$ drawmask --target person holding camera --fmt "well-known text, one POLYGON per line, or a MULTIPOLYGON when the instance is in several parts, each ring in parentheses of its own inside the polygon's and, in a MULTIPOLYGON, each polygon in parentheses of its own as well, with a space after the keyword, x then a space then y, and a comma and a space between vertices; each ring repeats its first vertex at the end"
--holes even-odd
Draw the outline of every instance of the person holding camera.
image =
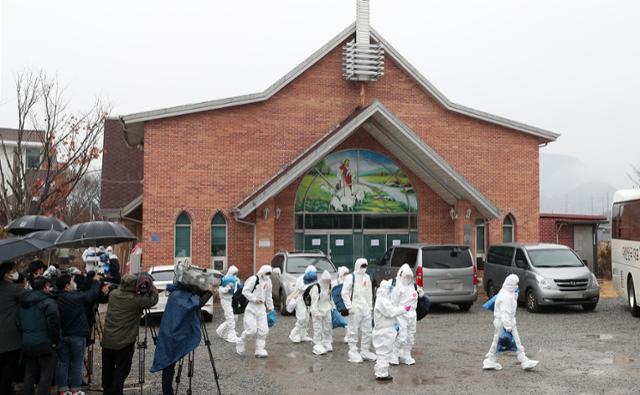
POLYGON ((124 382, 130 373, 141 316, 144 310, 153 306, 158 303, 158 291, 151 288, 148 293, 140 294, 136 292, 137 276, 131 274, 127 274, 122 277, 119 288, 112 291, 109 296, 108 309, 106 315, 102 345, 102 383, 104 394, 115 395, 122 395, 124 382))
POLYGON ((3 333, 0 337, 0 394, 13 394, 12 383, 16 375, 16 370, 20 357, 21 340, 20 333, 16 324, 16 312, 20 304, 20 300, 28 291, 14 282, 19 279, 19 275, 15 267, 15 263, 11 261, 6 261, 0 264, 0 333, 3 333))
POLYGON ((213 287, 210 283, 208 290, 204 291, 197 287, 177 283, 168 285, 166 289, 169 295, 160 325, 153 364, 150 370, 152 373, 162 370, 162 395, 173 395, 173 380, 175 372, 175 363, 194 350, 200 344, 202 319, 201 308, 213 296, 213 287))
POLYGON ((45 395, 50 393, 50 387, 54 375, 57 357, 55 351, 60 339, 60 317, 58 307, 50 292, 49 280, 41 276, 34 279, 32 285, 33 291, 26 293, 21 300, 21 305, 16 314, 16 323, 21 332, 22 338, 22 354, 25 361, 24 394, 29 395, 34 394, 34 387, 37 381, 38 395, 45 395))
POLYGON ((62 337, 58 350, 57 383, 59 392, 66 393, 70 390, 71 394, 78 394, 82 381, 83 358, 86 339, 90 332, 90 326, 86 313, 88 306, 93 306, 100 295, 108 292, 108 285, 101 288, 98 275, 94 275, 90 289, 85 291, 78 291, 77 285, 72 274, 63 274, 56 279, 56 286, 58 290, 55 298, 60 312, 62 337))

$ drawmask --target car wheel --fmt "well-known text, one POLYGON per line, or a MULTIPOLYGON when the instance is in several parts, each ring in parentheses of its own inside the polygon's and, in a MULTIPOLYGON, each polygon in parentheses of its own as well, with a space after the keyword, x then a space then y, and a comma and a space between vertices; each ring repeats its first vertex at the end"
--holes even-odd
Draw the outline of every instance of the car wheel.
POLYGON ((595 303, 589 303, 583 304, 581 305, 583 309, 587 312, 591 312, 594 311, 597 306, 597 302, 595 303))
POLYGON ((634 283, 632 278, 629 278, 627 286, 628 300, 628 301, 632 316, 636 317, 640 317, 640 307, 637 302, 635 295, 634 283))
POLYGON ((469 311, 472 305, 471 303, 461 303, 457 305, 461 311, 469 311))
POLYGON ((529 289, 526 294, 526 306, 528 311, 532 313, 537 313, 540 311, 540 307, 536 296, 534 291, 531 289, 529 289))
POLYGON ((493 282, 494 281, 489 281, 487 285, 487 287, 486 292, 489 299, 490 299, 497 294, 497 291, 493 282))

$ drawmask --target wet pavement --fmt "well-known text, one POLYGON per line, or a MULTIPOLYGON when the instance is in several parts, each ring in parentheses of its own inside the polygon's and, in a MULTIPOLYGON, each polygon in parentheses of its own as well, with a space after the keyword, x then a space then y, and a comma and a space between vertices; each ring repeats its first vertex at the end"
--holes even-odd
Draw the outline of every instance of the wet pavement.
MULTIPOLYGON (((482 371, 482 361, 491 341, 493 332, 492 313, 484 310, 477 302, 467 314, 454 307, 438 306, 423 320, 419 322, 414 351, 415 365, 392 367, 393 382, 379 383, 374 380, 373 363, 351 364, 346 361, 347 346, 342 343, 344 329, 334 330, 334 352, 325 356, 313 356, 310 344, 291 344, 287 337, 295 318, 278 316, 278 323, 270 332, 267 344, 269 359, 253 358, 253 343, 248 344, 246 356, 237 356, 233 345, 213 336, 221 315, 219 309, 212 323, 207 324, 213 343, 213 351, 223 394, 306 394, 310 393, 415 394, 431 393, 446 394, 504 394, 508 393, 565 394, 640 394, 640 319, 632 318, 622 299, 603 299, 594 313, 586 313, 579 307, 550 308, 541 314, 531 314, 521 307, 517 316, 519 332, 530 357, 541 361, 534 372, 522 372, 513 354, 498 356, 504 370, 490 372, 482 371)), ((215 386, 205 347, 197 350, 193 394, 215 394, 215 386)), ((160 394, 160 374, 147 374, 146 394, 160 394)), ((137 379, 137 354, 130 379, 137 379)), ((146 361, 149 367, 152 360, 152 346, 146 361)), ((179 393, 185 393, 186 376, 179 393)))

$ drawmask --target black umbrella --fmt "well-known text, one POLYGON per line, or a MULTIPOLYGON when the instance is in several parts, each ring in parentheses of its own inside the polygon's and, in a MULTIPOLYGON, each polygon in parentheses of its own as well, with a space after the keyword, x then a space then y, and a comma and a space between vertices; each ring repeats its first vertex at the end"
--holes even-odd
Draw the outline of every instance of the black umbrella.
POLYGON ((62 232, 56 241, 55 246, 63 248, 78 248, 95 247, 103 245, 109 245, 138 240, 126 227, 117 223, 105 221, 93 221, 74 225, 62 232))
POLYGON ((9 238, 0 240, 0 261, 10 260, 18 257, 37 252, 42 251, 52 246, 52 244, 36 239, 12 238, 9 238))
POLYGON ((61 233, 60 231, 52 230, 44 230, 42 231, 38 231, 30 233, 23 237, 23 239, 29 240, 33 239, 43 241, 48 243, 52 246, 54 246, 56 241, 61 233))
POLYGON ((62 221, 54 217, 39 215, 25 215, 14 220, 5 227, 11 233, 17 235, 24 235, 33 232, 43 230, 51 230, 62 231, 68 228, 68 225, 62 221))

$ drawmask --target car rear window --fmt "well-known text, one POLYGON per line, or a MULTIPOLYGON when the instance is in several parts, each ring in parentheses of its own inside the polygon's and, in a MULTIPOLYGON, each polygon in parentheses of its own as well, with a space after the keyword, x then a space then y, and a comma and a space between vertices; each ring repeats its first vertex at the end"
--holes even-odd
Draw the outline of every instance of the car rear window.
POLYGON ((406 263, 412 268, 414 267, 416 263, 418 250, 414 248, 406 248, 396 247, 393 253, 391 261, 391 267, 400 267, 406 263))
POLYGON ((174 272, 172 271, 159 271, 151 273, 153 278, 154 278, 154 281, 173 281, 174 276, 174 272))
POLYGON ((441 248, 423 248, 422 253, 422 264, 423 268, 436 269, 454 269, 472 267, 473 263, 468 248, 460 247, 443 247, 441 248))
POLYGON ((325 269, 330 273, 334 273, 336 270, 332 263, 328 259, 324 257, 312 256, 290 256, 287 261, 287 273, 298 274, 304 273, 307 266, 312 265, 316 267, 317 272, 321 274, 325 269))

